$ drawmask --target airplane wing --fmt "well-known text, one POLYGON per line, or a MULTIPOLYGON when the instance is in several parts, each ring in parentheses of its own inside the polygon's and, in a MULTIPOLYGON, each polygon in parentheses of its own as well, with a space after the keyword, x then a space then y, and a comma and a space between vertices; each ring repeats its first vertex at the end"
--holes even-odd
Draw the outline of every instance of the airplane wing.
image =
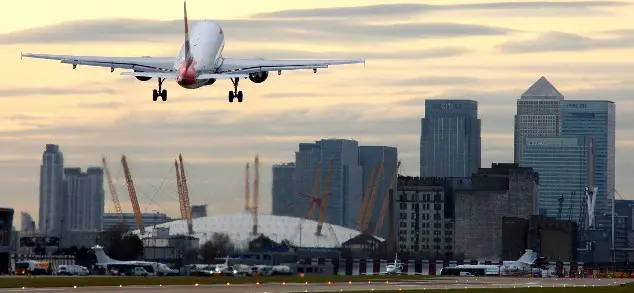
POLYGON ((254 73, 264 71, 275 71, 294 70, 309 69, 328 68, 329 65, 336 65, 365 63, 365 60, 268 60, 259 58, 251 59, 223 58, 223 62, 218 70, 221 73, 254 73))
POLYGON ((89 56, 56 55, 44 54, 22 53, 22 57, 55 60, 59 60, 65 64, 79 65, 105 67, 111 68, 112 72, 115 68, 126 69, 149 72, 167 72, 175 71, 174 65, 176 58, 172 57, 111 57, 89 56))

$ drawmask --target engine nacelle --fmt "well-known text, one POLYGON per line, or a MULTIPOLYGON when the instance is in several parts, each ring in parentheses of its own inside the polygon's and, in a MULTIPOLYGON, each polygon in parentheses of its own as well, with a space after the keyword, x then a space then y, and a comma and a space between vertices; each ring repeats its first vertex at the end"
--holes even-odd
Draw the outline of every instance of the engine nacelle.
POLYGON ((216 81, 216 79, 210 79, 204 84, 207 85, 211 85, 215 83, 216 81))
POLYGON ((265 81, 268 77, 268 71, 260 71, 262 72, 252 73, 249 74, 249 78, 252 82, 257 83, 261 83, 265 81))
MULTIPOLYGON (((140 76, 135 76, 136 79, 140 81, 148 81, 152 79, 152 77, 140 76)), ((141 72, 143 71, 134 70, 134 72, 141 72)))

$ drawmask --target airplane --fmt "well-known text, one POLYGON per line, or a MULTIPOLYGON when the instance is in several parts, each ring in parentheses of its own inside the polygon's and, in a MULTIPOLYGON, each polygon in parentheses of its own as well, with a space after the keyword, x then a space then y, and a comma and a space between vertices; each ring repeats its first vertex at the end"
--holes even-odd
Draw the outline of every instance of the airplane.
POLYGON ((458 265, 454 267, 443 268, 440 275, 443 275, 443 271, 448 275, 454 272, 457 272, 461 270, 465 270, 465 272, 476 269, 484 269, 484 275, 511 275, 519 273, 543 273, 544 267, 544 257, 538 257, 538 253, 530 249, 526 249, 524 254, 516 261, 503 261, 502 265, 485 265, 481 264, 475 265, 468 264, 458 265))
POLYGON ((386 267, 386 271, 374 273, 359 273, 362 275, 382 275, 401 274, 405 274, 401 271, 403 270, 403 265, 398 260, 398 253, 396 253, 394 263, 388 264, 386 267))
POLYGON ((137 266, 142 267, 149 269, 155 273, 152 274, 161 275, 179 275, 179 271, 170 268, 166 265, 162 263, 145 261, 122 261, 113 259, 108 256, 104 251, 103 247, 97 245, 92 247, 92 251, 93 250, 97 259, 97 266, 105 268, 108 270, 112 268, 115 269, 125 268, 129 269, 137 266))
POLYGON ((365 59, 357 60, 267 60, 260 58, 243 59, 233 58, 226 58, 222 55, 225 44, 225 37, 222 27, 216 22, 207 20, 196 22, 190 33, 187 15, 187 6, 184 0, 184 42, 177 57, 113 57, 58 55, 26 53, 22 53, 21 57, 58 60, 65 64, 72 64, 74 70, 79 65, 103 67, 110 68, 112 73, 116 69, 127 69, 132 71, 124 72, 120 75, 133 76, 140 81, 148 81, 155 77, 158 81, 158 89, 153 90, 153 102, 161 97, 163 101, 167 101, 167 90, 163 89, 163 81, 168 80, 175 80, 178 85, 186 89, 196 89, 214 84, 218 79, 231 79, 235 90, 229 92, 229 102, 233 102, 235 98, 240 104, 243 100, 243 92, 238 90, 240 78, 247 78, 254 83, 262 83, 267 80, 269 72, 277 71, 278 75, 287 70, 312 69, 315 74, 319 68, 326 68, 330 65, 336 65, 365 63, 365 59))

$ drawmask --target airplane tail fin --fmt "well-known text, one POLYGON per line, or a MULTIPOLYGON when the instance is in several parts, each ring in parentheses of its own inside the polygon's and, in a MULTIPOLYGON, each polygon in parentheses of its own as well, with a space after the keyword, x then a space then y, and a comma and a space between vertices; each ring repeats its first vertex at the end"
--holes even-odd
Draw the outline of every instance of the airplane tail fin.
POLYGON ((531 265, 538 259, 537 252, 533 251, 534 250, 527 249, 523 255, 517 260, 517 262, 525 264, 531 265))
POLYGON ((97 263, 103 264, 105 263, 109 263, 113 261, 111 258, 106 255, 102 247, 98 245, 91 248, 94 250, 95 255, 97 259, 97 263))
POLYGON ((191 49, 189 35, 189 30, 187 14, 186 1, 184 1, 184 17, 185 37, 185 53, 184 51, 185 56, 185 60, 190 60, 191 56, 191 49))

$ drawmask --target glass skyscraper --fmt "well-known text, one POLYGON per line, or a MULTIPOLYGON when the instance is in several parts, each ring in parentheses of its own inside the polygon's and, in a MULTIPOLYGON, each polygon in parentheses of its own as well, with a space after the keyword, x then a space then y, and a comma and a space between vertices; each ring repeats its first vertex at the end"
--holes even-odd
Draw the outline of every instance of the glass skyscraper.
POLYGON ((615 103, 611 101, 585 100, 567 100, 561 102, 562 135, 587 136, 593 138, 596 144, 596 163, 594 167, 594 177, 595 183, 598 188, 595 209, 597 217, 602 214, 611 214, 611 206, 615 191, 615 103))
POLYGON ((420 177, 470 177, 481 165, 481 122, 477 115, 477 102, 472 100, 425 100, 425 118, 421 119, 420 164, 420 177))
POLYGON ((562 220, 568 220, 585 223, 587 214, 585 189, 588 184, 593 152, 589 151, 592 146, 591 138, 580 136, 555 136, 553 137, 525 137, 523 149, 523 166, 532 168, 539 173, 539 214, 545 216, 556 218, 562 220))

